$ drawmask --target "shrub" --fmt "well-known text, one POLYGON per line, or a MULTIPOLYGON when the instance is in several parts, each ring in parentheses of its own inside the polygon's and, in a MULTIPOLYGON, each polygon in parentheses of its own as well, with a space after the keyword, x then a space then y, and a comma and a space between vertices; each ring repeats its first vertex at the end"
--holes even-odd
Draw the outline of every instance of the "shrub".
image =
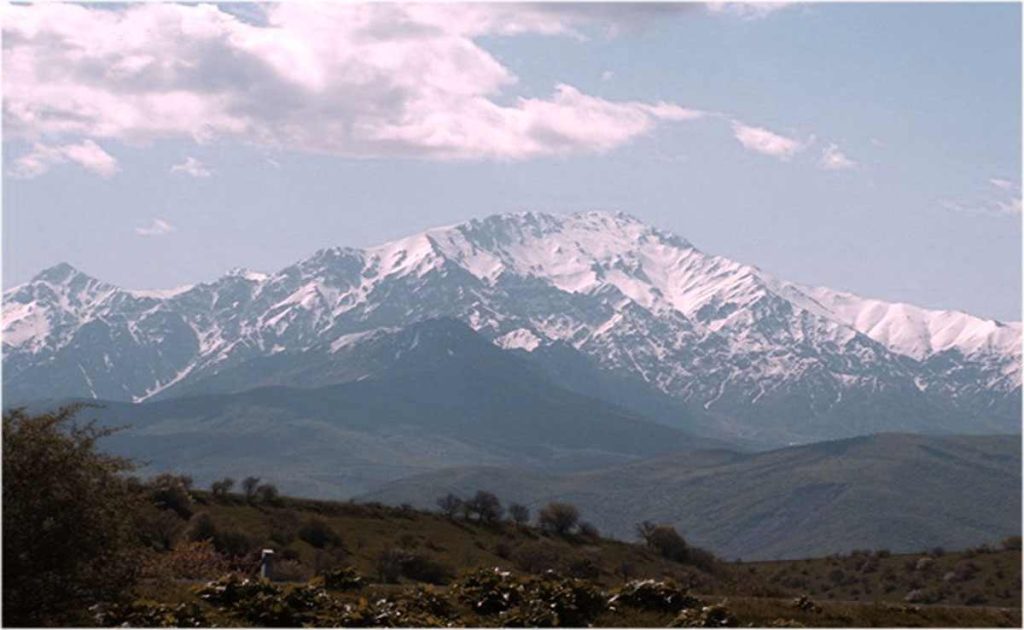
POLYGON ((480 570, 466 575, 453 585, 451 591, 460 602, 471 608, 474 613, 485 616, 498 614, 519 605, 522 600, 524 593, 523 584, 509 572, 496 569, 480 570))
POLYGON ((256 548, 257 543, 243 532, 239 530, 228 530, 224 531, 218 531, 213 538, 214 547, 221 553, 230 556, 238 557, 243 556, 256 548))
POLYGON ((341 568, 348 564, 348 555, 343 548, 333 547, 328 549, 318 549, 314 551, 313 565, 315 574, 321 574, 341 568))
POLYGON ((156 476, 149 481, 150 495, 155 505, 159 508, 172 510, 182 518, 189 518, 191 514, 192 498, 189 491, 192 484, 192 477, 165 473, 156 476))
POLYGON ((210 579, 223 574, 228 570, 228 564, 226 558, 216 550, 210 540, 202 541, 186 541, 178 543, 170 552, 161 554, 151 560, 152 567, 150 572, 157 575, 163 574, 176 579, 210 579))
POLYGON ((450 518, 454 517, 463 508, 463 502, 461 498, 451 493, 437 499, 436 503, 441 512, 446 516, 450 518))
POLYGON ((600 575, 601 570, 599 565, 591 558, 584 557, 574 559, 568 562, 566 566, 566 572, 571 576, 575 578, 586 579, 592 580, 597 579, 600 575))
POLYGON ((285 559, 276 559, 270 564, 269 577, 275 581, 294 582, 302 582, 312 578, 312 570, 297 559, 285 559))
POLYGON ((643 610, 676 613, 686 608, 691 608, 702 605, 700 601, 691 596, 672 582, 649 579, 631 581, 621 587, 611 599, 610 603, 613 607, 624 606, 643 610))
POLYGON ((685 561, 688 555, 689 547, 682 536, 671 525, 654 525, 646 520, 637 526, 637 531, 647 546, 664 558, 679 562, 685 561))
POLYGON ((578 525, 578 533, 582 538, 593 541, 599 540, 600 536, 598 529, 590 522, 582 521, 578 525))
POLYGON ((300 526, 300 518, 297 513, 291 510, 277 510, 270 513, 270 530, 269 537, 271 541, 283 547, 288 546, 297 539, 300 526))
POLYGON ((324 587, 330 590, 349 591, 361 589, 364 586, 362 577, 351 567, 345 567, 329 571, 323 574, 323 581, 324 587))
POLYGON ((512 552, 511 559, 516 568, 528 573, 537 574, 556 569, 561 564, 561 554, 557 547, 549 542, 544 540, 522 544, 512 552))
POLYGON ((193 517, 190 523, 188 531, 188 539, 192 541, 202 541, 214 539, 217 533, 217 529, 211 516, 207 512, 202 512, 193 517))
POLYGON ((714 627, 737 627, 739 623, 735 616, 722 604, 684 609, 669 626, 671 627, 699 627, 703 628, 714 627))
POLYGON ((272 484, 260 484, 255 490, 255 497, 260 503, 267 504, 276 504, 279 500, 279 492, 276 486, 272 484))
POLYGON ((137 515, 137 530, 140 540, 148 546, 154 549, 164 551, 172 548, 185 528, 185 524, 174 511, 167 509, 160 509, 150 504, 141 509, 137 515))
POLYGON ((81 407, 72 406, 33 416, 18 408, 4 413, 2 423, 2 474, 3 620, 6 626, 77 625, 87 606, 97 603, 124 600, 131 592, 141 565, 134 521, 142 506, 142 497, 121 474, 131 469, 130 461, 95 451, 95 442, 113 431, 96 428, 93 424, 77 425, 72 420, 81 407))
POLYGON ((448 584, 454 576, 454 571, 447 565, 437 560, 424 555, 405 553, 399 555, 399 563, 402 575, 407 578, 416 581, 439 585, 448 584))
POLYGON ((576 526, 579 520, 579 512, 577 508, 571 504, 559 502, 552 502, 543 508, 539 514, 538 521, 542 529, 556 534, 562 536, 569 534, 576 526))
POLYGON ((388 550, 381 552, 375 560, 375 565, 378 581, 385 583, 396 583, 402 574, 401 553, 396 550, 388 550))
POLYGON ((530 522, 530 510, 524 505, 517 503, 511 503, 508 509, 510 517, 514 523, 521 526, 530 522))
POLYGON ((607 599, 605 594, 587 582, 569 578, 562 578, 549 574, 540 579, 532 579, 524 584, 525 595, 518 606, 502 615, 501 623, 505 626, 534 627, 589 627, 595 618, 607 609, 607 599))
POLYGON ((164 604, 148 601, 139 601, 122 605, 98 605, 93 607, 93 621, 97 627, 133 627, 137 628, 156 627, 207 627, 211 625, 201 607, 194 603, 183 603, 175 605, 164 604))
POLYGON ((326 521, 318 517, 311 517, 302 525, 298 531, 298 536, 303 540, 315 548, 322 549, 329 546, 336 546, 341 544, 341 538, 326 521))
POLYGON ((1022 547, 1022 537, 1018 535, 1010 536, 1004 539, 1001 543, 1002 548, 1006 550, 1015 550, 1019 551, 1022 547))

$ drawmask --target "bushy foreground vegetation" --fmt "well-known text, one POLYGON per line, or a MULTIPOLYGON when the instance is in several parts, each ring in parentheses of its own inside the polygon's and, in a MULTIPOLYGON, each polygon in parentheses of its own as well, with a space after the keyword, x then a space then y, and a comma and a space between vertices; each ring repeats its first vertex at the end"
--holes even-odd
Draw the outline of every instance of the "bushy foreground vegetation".
MULTIPOLYGON (((240 481, 224 479, 201 491, 187 476, 164 474, 145 481, 129 477, 132 463, 96 452, 96 442, 106 434, 92 426, 74 426, 74 408, 36 417, 17 410, 5 415, 3 430, 3 525, 4 565, 3 620, 5 625, 256 626, 554 626, 903 625, 1019 625, 1019 539, 1006 541, 1006 551, 975 550, 973 574, 953 553, 934 557, 930 566, 913 568, 919 584, 904 579, 891 594, 892 603, 850 608, 849 591, 819 589, 821 571, 802 563, 727 564, 692 546, 671 526, 644 522, 637 525, 638 544, 603 539, 572 504, 554 503, 537 508, 503 503, 485 490, 468 497, 440 496, 436 514, 374 504, 305 500, 281 496, 273 485, 253 476, 240 481), (982 604, 961 599, 909 600, 910 587, 931 588, 926 576, 944 580, 952 572, 959 584, 986 584, 998 568, 1017 589, 1016 598, 989 600, 989 607, 942 608, 928 603, 982 604), (268 581, 258 578, 262 549, 274 549, 268 581), (996 610, 991 605, 1017 606, 1017 610, 996 610), (986 553, 1007 561, 985 562, 986 553)), ((906 558, 879 556, 875 572, 885 576, 889 562, 906 564, 906 558)), ((834 557, 806 562, 841 562, 844 576, 854 560, 834 557)), ((865 559, 854 555, 860 571, 873 574, 865 559)))

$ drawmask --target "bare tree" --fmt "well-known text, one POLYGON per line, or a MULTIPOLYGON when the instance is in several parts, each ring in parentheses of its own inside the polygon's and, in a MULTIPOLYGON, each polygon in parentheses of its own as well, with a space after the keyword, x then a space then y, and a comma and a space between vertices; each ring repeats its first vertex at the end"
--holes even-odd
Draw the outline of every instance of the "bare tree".
POLYGON ((241 485, 247 501, 252 501, 255 497, 257 489, 259 485, 260 479, 259 477, 250 476, 243 479, 241 485))
POLYGON ((513 503, 508 507, 509 514, 514 523, 521 526, 527 524, 530 520, 530 510, 524 505, 517 503, 513 503))
POLYGON ((463 502, 461 498, 452 493, 448 493, 448 494, 437 499, 437 505, 441 512, 446 516, 452 518, 458 513, 463 506, 463 502))

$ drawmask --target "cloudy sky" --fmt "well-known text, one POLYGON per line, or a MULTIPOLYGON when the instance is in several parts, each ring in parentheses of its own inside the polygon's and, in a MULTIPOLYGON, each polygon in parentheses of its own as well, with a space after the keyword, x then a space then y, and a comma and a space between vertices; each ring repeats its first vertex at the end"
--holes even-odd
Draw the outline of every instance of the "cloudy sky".
POLYGON ((270 272, 328 245, 368 246, 423 229, 499 211, 623 210, 685 237, 703 249, 762 267, 785 278, 895 300, 1019 321, 1021 297, 1021 8, 1013 4, 845 5, 510 5, 303 5, 7 5, 3 7, 3 281, 8 287, 61 260, 128 288, 162 288, 211 279, 237 265, 270 272))

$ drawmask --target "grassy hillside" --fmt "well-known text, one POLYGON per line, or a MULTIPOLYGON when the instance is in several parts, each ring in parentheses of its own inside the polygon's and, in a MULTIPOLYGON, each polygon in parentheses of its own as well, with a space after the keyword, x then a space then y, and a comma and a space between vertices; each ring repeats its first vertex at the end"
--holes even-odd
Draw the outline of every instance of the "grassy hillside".
POLYGON ((995 541, 1021 531, 1020 436, 935 436, 883 434, 750 454, 718 452, 671 455, 605 469, 567 474, 531 474, 500 468, 451 469, 400 480, 362 498, 396 504, 407 502, 423 508, 440 492, 466 493, 482 487, 514 500, 535 506, 557 498, 579 505, 599 527, 615 536, 630 537, 636 521, 646 519, 674 524, 694 542, 728 558, 771 559, 824 555, 866 548, 886 548, 900 553, 935 547, 960 548, 995 541))
MULTIPOLYGON (((1020 549, 937 553, 932 556, 860 552, 851 556, 764 563, 677 562, 663 558, 650 547, 576 533, 563 536, 503 521, 488 524, 404 508, 369 504, 278 498, 271 503, 249 502, 237 495, 216 498, 194 490, 187 512, 177 516, 182 527, 176 535, 185 542, 201 521, 212 521, 217 546, 226 533, 243 537, 250 549, 274 548, 277 585, 247 604, 215 604, 196 596, 203 582, 219 572, 170 575, 166 570, 155 570, 144 582, 141 595, 151 603, 113 611, 108 619, 122 621, 130 614, 152 615, 154 608, 172 616, 195 605, 207 623, 254 625, 253 612, 275 597, 274 614, 301 615, 286 619, 314 624, 431 625, 436 622, 463 625, 507 625, 537 619, 522 605, 501 613, 483 614, 466 600, 467 589, 477 588, 475 597, 506 588, 541 599, 581 588, 600 602, 589 622, 599 626, 663 627, 675 623, 705 623, 708 615, 724 614, 724 622, 761 625, 870 626, 1011 626, 1020 624, 1020 549), (657 579, 656 588, 695 598, 688 609, 662 608, 642 597, 629 605, 607 606, 604 601, 637 588, 637 579, 657 579), (340 569, 351 570, 363 580, 359 589, 328 589, 316 614, 288 608, 323 584, 315 575, 329 575, 340 569), (405 557, 392 575, 382 558, 405 557), (308 531, 313 521, 331 533, 317 538, 308 531), (510 572, 501 584, 492 582, 495 567, 510 572), (931 594, 924 598, 906 595, 916 590, 931 594), (423 601, 433 602, 431 612, 419 608, 423 601), (951 582, 948 572, 962 576, 951 582), (548 577, 551 569, 563 578, 548 577)), ((174 551, 159 552, 155 559, 160 566, 190 566, 173 560, 182 555, 182 544, 174 551)), ((256 570, 253 552, 233 566, 244 573, 256 570)))

